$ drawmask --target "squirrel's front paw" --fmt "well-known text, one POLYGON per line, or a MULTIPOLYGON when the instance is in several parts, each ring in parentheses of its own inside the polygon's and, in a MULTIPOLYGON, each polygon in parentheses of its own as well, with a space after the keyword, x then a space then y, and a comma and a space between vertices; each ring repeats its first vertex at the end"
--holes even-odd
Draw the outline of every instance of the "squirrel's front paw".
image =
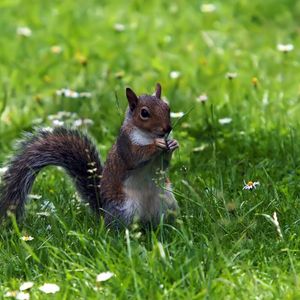
POLYGON ((167 142, 167 146, 169 151, 172 152, 176 149, 179 148, 179 142, 178 144, 177 140, 168 140, 167 142))
POLYGON ((168 146, 166 140, 163 138, 156 138, 155 140, 155 144, 158 149, 161 150, 168 150, 168 146))

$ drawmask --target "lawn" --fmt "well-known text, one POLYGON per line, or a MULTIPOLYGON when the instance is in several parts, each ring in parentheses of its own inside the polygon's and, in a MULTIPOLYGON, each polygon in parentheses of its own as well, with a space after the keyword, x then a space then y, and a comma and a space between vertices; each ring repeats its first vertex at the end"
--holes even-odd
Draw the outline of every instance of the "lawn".
POLYGON ((34 131, 36 127, 58 126, 62 121, 68 126, 76 126, 92 135, 104 161, 110 147, 115 140, 126 108, 125 88, 129 86, 139 93, 153 93, 157 81, 163 85, 163 96, 167 98, 175 115, 173 135, 182 145, 173 158, 170 174, 182 214, 173 225, 162 224, 155 230, 142 232, 138 225, 118 233, 105 229, 103 225, 79 199, 69 179, 60 169, 48 168, 40 173, 34 185, 23 221, 11 227, 2 227, 0 234, 0 298, 18 289, 23 282, 31 281, 35 284, 29 292, 33 299, 300 299, 300 81, 300 2, 292 0, 226 0, 216 0, 209 4, 199 1, 99 1, 93 0, 65 1, 1 0, 0 8, 0 168, 4 166, 24 131, 34 131), (56 94, 62 88, 91 93, 91 97, 67 98, 56 94), (45 283, 55 283, 61 290, 53 295, 47 295, 38 289, 45 283), (96 282, 97 275, 103 272, 111 272, 115 275, 104 282, 96 282), (248 181, 260 182, 254 190, 242 189, 248 181), (33 236, 33 241, 22 241, 21 236, 33 236))

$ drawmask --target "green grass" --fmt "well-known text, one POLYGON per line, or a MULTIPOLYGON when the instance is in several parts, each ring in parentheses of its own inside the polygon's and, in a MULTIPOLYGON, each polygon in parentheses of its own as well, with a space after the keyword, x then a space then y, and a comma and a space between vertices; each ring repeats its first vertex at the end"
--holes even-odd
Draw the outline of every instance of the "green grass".
POLYGON ((31 299, 47 299, 37 288, 45 282, 57 283, 62 290, 48 299, 299 299, 300 193, 300 84, 300 41, 299 34, 300 2, 292 0, 246 1, 242 0, 214 1, 217 9, 211 13, 201 13, 201 1, 71 1, 34 1, 2 0, 0 6, 0 162, 4 164, 23 131, 33 131, 35 126, 51 126, 48 116, 59 111, 75 112, 79 117, 92 119, 95 123, 88 130, 95 139, 103 159, 116 137, 126 104, 124 92, 126 86, 130 86, 139 94, 154 91, 155 83, 160 82, 174 112, 182 111, 187 113, 176 125, 173 135, 181 144, 180 150, 175 154, 170 173, 181 210, 181 216, 173 226, 164 225, 153 231, 140 234, 138 228, 130 228, 129 235, 107 231, 84 205, 80 203, 68 178, 58 170, 50 167, 39 175, 31 193, 42 196, 29 202, 23 222, 11 228, 2 228, 0 235, 0 298, 8 291, 18 289, 23 281, 32 281, 36 283, 31 291, 31 299), (69 99, 55 96, 55 91, 65 87, 92 93, 92 99, 69 99), (264 214, 272 216, 276 211, 284 238, 280 239, 275 227, 264 214), (116 276, 101 284, 96 284, 96 275, 105 271, 115 272, 116 276), (29 26, 33 36, 26 38, 15 35, 17 26, 29 26), (260 181, 260 186, 254 191, 242 190, 245 181, 260 181), (37 214, 51 209, 41 207, 47 200, 57 209, 47 217, 37 214), (295 49, 287 54, 277 50, 278 43, 294 45, 295 49), (197 103, 196 98, 205 92, 209 100, 204 104, 197 103), (49 51, 52 45, 60 45, 63 50, 59 55, 49 51), (19 238, 26 234, 33 236, 35 240, 25 243, 19 238), (221 125, 217 120, 226 117, 232 118, 231 124, 221 125), (119 32, 114 29, 116 23, 125 24, 125 31, 119 32), (225 77, 228 72, 237 72, 237 77, 231 80, 225 77), (180 78, 170 78, 170 71, 180 71, 180 78), (253 77, 258 79, 257 87, 252 83, 253 77))

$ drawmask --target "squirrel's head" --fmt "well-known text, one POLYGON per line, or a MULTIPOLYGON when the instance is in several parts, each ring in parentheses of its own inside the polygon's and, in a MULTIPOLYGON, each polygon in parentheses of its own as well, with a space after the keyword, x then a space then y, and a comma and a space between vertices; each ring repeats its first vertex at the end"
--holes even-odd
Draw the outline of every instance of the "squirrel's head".
POLYGON ((157 82, 155 94, 151 95, 145 95, 137 96, 134 91, 129 88, 126 89, 126 94, 128 101, 129 106, 128 111, 128 115, 133 125, 140 129, 149 133, 154 137, 163 137, 168 134, 172 131, 170 116, 170 110, 169 106, 166 102, 161 99, 161 85, 157 82))

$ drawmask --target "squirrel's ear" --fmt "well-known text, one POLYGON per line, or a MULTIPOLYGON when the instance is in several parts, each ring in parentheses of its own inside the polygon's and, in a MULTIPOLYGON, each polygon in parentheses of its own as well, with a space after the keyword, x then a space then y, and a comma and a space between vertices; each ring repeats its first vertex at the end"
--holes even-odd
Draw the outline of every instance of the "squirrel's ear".
POLYGON ((157 83, 156 86, 155 96, 159 99, 161 99, 161 87, 160 83, 157 83))
POLYGON ((132 112, 135 109, 138 103, 138 98, 136 94, 135 95, 134 91, 129 88, 126 88, 126 94, 128 101, 130 109, 132 112))

